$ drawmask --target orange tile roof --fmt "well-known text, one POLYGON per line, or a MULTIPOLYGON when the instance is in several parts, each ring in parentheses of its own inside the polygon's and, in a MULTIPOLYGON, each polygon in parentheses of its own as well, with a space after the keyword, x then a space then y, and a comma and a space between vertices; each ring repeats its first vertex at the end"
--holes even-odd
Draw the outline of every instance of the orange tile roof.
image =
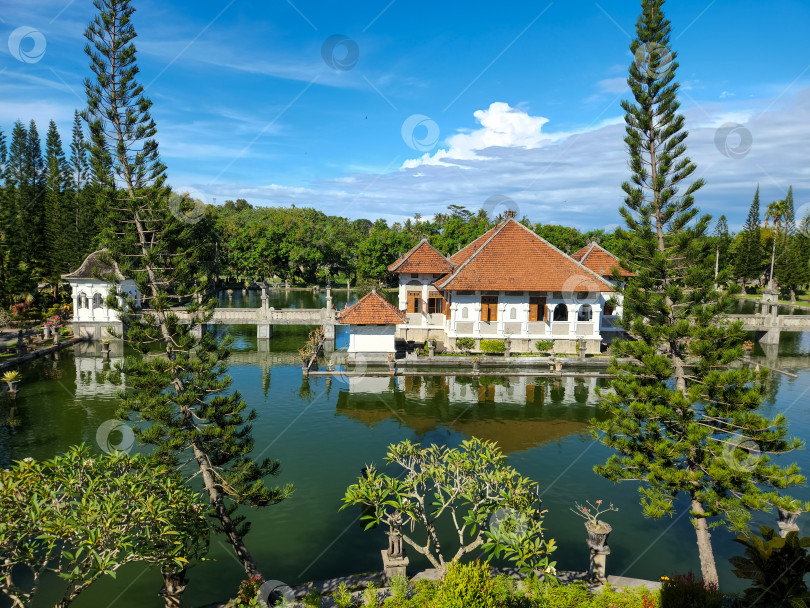
POLYGON ((346 308, 338 314, 338 322, 342 324, 357 325, 385 325, 407 323, 407 315, 400 311, 373 290, 351 306, 346 308))
POLYGON ((460 265, 467 261, 494 233, 497 229, 497 225, 485 233, 481 236, 474 240, 468 245, 457 252, 457 253, 450 256, 450 260, 453 264, 460 265))
POLYGON ((396 273, 428 273, 435 274, 440 273, 445 274, 453 270, 453 265, 436 249, 430 244, 425 237, 419 243, 403 256, 388 267, 388 271, 396 273))
POLYGON ((436 282, 436 288, 443 290, 541 291, 586 292, 609 292, 615 290, 610 283, 561 251, 515 220, 509 218, 457 253, 451 260, 458 263, 463 256, 467 258, 447 277, 436 282))
POLYGON ((618 268, 621 276, 626 277, 635 276, 633 273, 626 270, 620 266, 618 258, 596 243, 592 243, 574 253, 571 257, 601 276, 606 277, 610 277, 614 267, 618 268))

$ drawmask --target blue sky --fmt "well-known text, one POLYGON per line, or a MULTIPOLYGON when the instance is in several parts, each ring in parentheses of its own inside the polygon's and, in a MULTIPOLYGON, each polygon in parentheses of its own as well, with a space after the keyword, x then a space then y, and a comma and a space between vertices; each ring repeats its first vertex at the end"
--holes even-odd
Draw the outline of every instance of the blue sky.
MULTIPOLYGON (((161 149, 171 184, 211 202, 243 197, 255 204, 312 206, 336 215, 401 220, 416 213, 429 217, 453 202, 477 211, 493 195, 509 196, 530 220, 588 229, 616 225, 627 169, 620 101, 630 96, 625 83, 638 2, 623 0, 487 3, 386 0, 349 3, 326 0, 226 0, 170 1, 143 0, 134 2, 141 80, 153 102, 161 149)), ((665 7, 673 26, 673 49, 679 53, 682 110, 687 119, 689 152, 707 183, 697 196, 700 208, 716 216, 725 212, 733 229, 741 226, 758 182, 765 202, 781 198, 792 183, 797 207, 810 208, 810 4, 806 0, 763 2, 749 0, 669 1, 665 7)), ((52 117, 68 139, 73 110, 84 106, 83 79, 90 74, 82 34, 94 10, 89 0, 4 0, 0 16, 0 81, 0 125, 7 134, 16 119, 37 121, 42 135, 52 117), (18 40, 22 27, 34 28, 46 42, 45 52, 33 58, 37 33, 18 40)))

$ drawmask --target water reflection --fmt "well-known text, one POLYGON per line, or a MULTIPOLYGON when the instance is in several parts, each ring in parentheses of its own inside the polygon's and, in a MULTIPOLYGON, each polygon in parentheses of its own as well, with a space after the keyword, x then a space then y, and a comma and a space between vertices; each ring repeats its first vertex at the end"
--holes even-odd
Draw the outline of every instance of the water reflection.
POLYGON ((384 422, 396 422, 413 430, 421 442, 450 444, 453 433, 496 441, 505 453, 524 451, 548 442, 587 433, 589 419, 603 415, 597 408, 597 399, 594 389, 605 381, 595 378, 564 377, 556 379, 525 377, 401 376, 397 377, 346 377, 337 399, 336 414, 373 428, 384 422))

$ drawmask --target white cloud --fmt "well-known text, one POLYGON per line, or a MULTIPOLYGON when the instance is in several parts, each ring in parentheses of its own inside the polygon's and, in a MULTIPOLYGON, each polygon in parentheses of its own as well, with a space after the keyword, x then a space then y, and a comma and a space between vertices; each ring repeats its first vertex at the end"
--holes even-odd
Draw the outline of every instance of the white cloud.
POLYGON ((612 78, 600 80, 597 85, 600 91, 608 93, 619 93, 627 89, 627 77, 618 77, 616 78, 612 78))
POLYGON ((407 161, 403 164, 403 168, 415 168, 421 165, 446 165, 458 164, 453 161, 483 160, 488 157, 477 154, 490 148, 511 148, 534 149, 545 143, 559 139, 563 134, 549 135, 542 133, 542 127, 548 122, 547 118, 531 115, 504 102, 493 102, 488 109, 474 112, 474 117, 481 127, 472 131, 457 133, 447 138, 447 148, 438 150, 435 154, 425 154, 421 158, 407 161))

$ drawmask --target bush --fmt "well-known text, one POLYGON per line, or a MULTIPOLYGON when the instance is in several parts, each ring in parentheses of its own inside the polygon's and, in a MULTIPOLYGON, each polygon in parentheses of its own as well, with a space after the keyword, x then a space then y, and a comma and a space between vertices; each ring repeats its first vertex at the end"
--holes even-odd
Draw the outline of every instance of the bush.
POLYGON ((332 598, 338 608, 350 608, 354 606, 351 593, 348 589, 345 583, 340 583, 338 589, 332 594, 332 598))
POLYGON ((505 349, 504 341, 491 339, 487 340, 480 340, 480 348, 483 352, 488 353, 503 353, 505 349))
POLYGON ((539 352, 548 353, 552 352, 554 345, 554 340, 540 340, 535 343, 536 348, 539 352))
POLYGON ((436 608, 497 608, 498 604, 496 599, 494 579, 490 575, 489 563, 477 561, 467 564, 461 564, 456 561, 451 562, 439 587, 435 604, 436 608))
POLYGON ((666 576, 661 577, 662 585, 660 593, 661 601, 661 608, 721 608, 724 596, 718 589, 716 585, 706 584, 701 580, 696 578, 691 571, 685 575, 676 575, 671 578, 666 576))
POLYGON ((807 549, 810 544, 810 537, 799 538, 798 533, 791 530, 783 540, 771 527, 760 526, 761 538, 752 534, 738 536, 736 541, 745 547, 745 557, 736 556, 730 559, 737 577, 752 580, 752 586, 744 592, 744 598, 753 604, 760 603, 764 606, 778 605, 801 606, 810 605, 810 593, 803 577, 810 571, 810 559, 807 549))
POLYGON ((466 354, 470 352, 474 348, 475 344, 475 339, 468 337, 456 338, 456 349, 460 350, 466 354))
POLYGON ((391 597, 386 601, 384 605, 389 608, 407 608, 410 604, 408 600, 410 593, 410 585, 406 576, 400 575, 395 575, 390 583, 390 587, 391 597))

